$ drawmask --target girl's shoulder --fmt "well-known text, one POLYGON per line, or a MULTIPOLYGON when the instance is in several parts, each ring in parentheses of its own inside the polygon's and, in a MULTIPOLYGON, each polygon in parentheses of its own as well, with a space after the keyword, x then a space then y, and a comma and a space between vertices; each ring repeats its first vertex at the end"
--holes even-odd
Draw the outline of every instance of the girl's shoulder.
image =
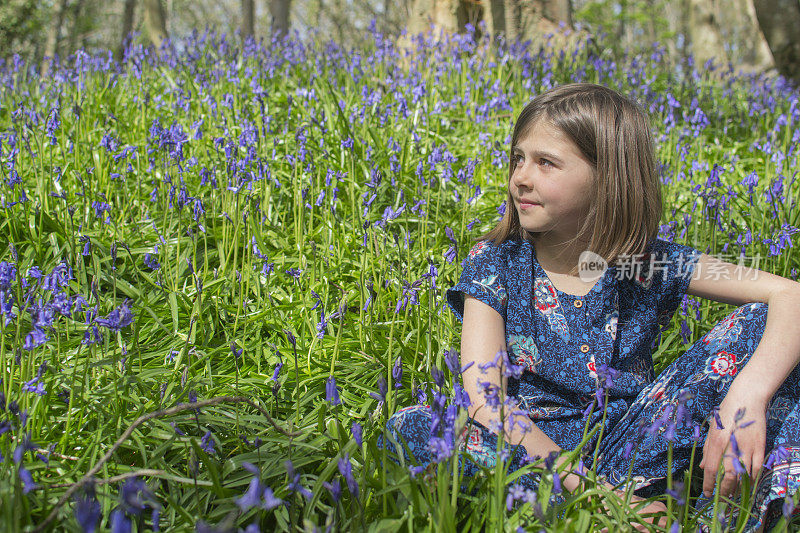
POLYGON ((517 258, 521 257, 524 252, 525 246, 525 242, 514 240, 508 240, 498 243, 488 240, 481 240, 474 244, 469 251, 465 260, 469 263, 487 263, 492 264, 498 267, 509 267, 517 258))

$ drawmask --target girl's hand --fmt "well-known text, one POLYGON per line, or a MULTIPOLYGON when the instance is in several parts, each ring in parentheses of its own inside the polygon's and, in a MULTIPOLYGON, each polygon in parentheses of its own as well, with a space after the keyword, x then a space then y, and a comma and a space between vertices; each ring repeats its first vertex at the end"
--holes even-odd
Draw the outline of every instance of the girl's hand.
POLYGON ((715 486, 718 468, 721 460, 724 468, 724 476, 721 480, 718 489, 721 496, 730 497, 737 489, 741 474, 747 472, 752 480, 756 478, 763 464, 766 444, 766 404, 734 389, 733 384, 720 406, 719 417, 724 429, 719 429, 717 421, 711 420, 708 436, 703 448, 703 458, 699 466, 704 470, 703 492, 706 497, 710 497, 715 486), (730 440, 733 432, 734 440, 730 440))

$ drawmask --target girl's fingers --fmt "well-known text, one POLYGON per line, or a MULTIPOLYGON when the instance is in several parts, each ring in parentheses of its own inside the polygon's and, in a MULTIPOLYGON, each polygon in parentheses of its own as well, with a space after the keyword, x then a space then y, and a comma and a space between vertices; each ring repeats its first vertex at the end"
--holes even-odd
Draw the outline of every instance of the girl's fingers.
POLYGON ((703 469, 704 473, 703 480, 703 492, 706 497, 710 497, 716 483, 717 472, 719 467, 719 457, 707 456, 703 459, 704 464, 703 469))

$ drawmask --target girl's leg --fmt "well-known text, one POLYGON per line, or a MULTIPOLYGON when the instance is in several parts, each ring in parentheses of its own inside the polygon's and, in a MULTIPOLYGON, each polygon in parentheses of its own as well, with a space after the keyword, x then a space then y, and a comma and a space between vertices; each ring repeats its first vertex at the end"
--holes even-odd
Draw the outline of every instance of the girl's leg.
MULTIPOLYGON (((626 482, 629 473, 644 496, 665 490, 670 444, 672 448, 671 470, 678 473, 688 469, 693 448, 696 466, 699 462, 713 412, 723 400, 735 376, 747 362, 760 341, 766 321, 767 309, 766 304, 754 303, 740 307, 723 320, 667 368, 655 381, 641 392, 621 422, 617 424, 601 445, 602 457, 598 465, 598 472, 606 475, 611 482, 626 482)), ((764 478, 757 491, 754 511, 757 515, 747 529, 755 528, 763 522, 764 515, 776 498, 795 493, 800 482, 800 434, 800 369, 796 368, 774 396, 767 414, 768 429, 765 450, 768 455, 779 445, 787 446, 787 453, 777 456, 772 473, 764 478)), ((741 424, 748 420, 746 412, 741 424)))
MULTIPOLYGON (((431 428, 433 417, 432 409, 426 405, 416 405, 398 410, 387 422, 385 447, 392 461, 407 468, 423 466, 426 479, 434 479, 437 464, 435 460, 438 453, 445 454, 444 443, 431 438, 431 428)), ((471 478, 481 472, 480 465, 493 469, 497 464, 497 435, 475 420, 468 418, 465 427, 455 439, 455 445, 466 454, 459 453, 459 466, 465 478, 471 478), (467 454, 471 460, 464 458, 467 454)), ((504 452, 509 473, 519 469, 524 463, 526 452, 524 446, 514 446, 504 443, 504 452)), ((532 475, 528 474, 518 478, 517 483, 528 489, 536 489, 536 481, 532 475)), ((377 436, 377 448, 384 448, 383 434, 377 436)))

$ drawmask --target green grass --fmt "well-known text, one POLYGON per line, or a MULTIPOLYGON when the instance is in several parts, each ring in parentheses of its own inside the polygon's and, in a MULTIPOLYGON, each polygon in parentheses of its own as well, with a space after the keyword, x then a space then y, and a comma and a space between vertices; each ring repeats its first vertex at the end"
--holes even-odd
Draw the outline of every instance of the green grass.
MULTIPOLYGON (((608 513, 598 504, 603 493, 589 478, 585 491, 559 508, 506 510, 503 472, 477 477, 475 495, 458 492, 452 462, 440 464, 435 491, 386 459, 374 442, 391 412, 414 403, 413 389, 431 382, 431 367, 445 368, 443 351, 459 346, 459 325, 444 304, 444 290, 455 283, 472 240, 495 225, 504 195, 505 157, 514 116, 539 90, 568 81, 597 81, 638 97, 649 108, 658 137, 658 155, 664 166, 665 223, 676 240, 710 253, 740 253, 735 241, 749 228, 753 240, 744 253, 761 257, 760 269, 796 279, 800 260, 791 246, 770 251, 770 240, 798 226, 797 96, 774 80, 738 78, 722 71, 683 72, 648 58, 610 58, 583 44, 564 56, 551 49, 507 50, 469 41, 422 45, 400 58, 381 40, 364 50, 339 50, 318 42, 269 47, 245 58, 234 44, 188 42, 183 55, 158 61, 154 51, 136 50, 119 75, 89 64, 85 54, 57 74, 67 81, 5 68, 0 103, 1 174, 0 259, 16 265, 17 278, 4 295, 14 297, 14 317, 0 331, 0 364, 6 409, 0 418, 13 426, 0 437, 0 521, 8 531, 27 531, 57 509, 51 529, 78 531, 71 499, 58 508, 57 501, 96 464, 138 417, 189 402, 229 396, 246 397, 275 419, 280 431, 251 403, 227 402, 156 418, 138 425, 97 470, 95 487, 106 529, 121 485, 104 481, 142 469, 160 507, 161 531, 194 531, 197 522, 287 530, 330 526, 337 530, 473 530, 522 527, 558 531, 605 527, 615 531, 635 519, 626 504, 607 499, 608 513), (130 298, 134 319, 118 332, 101 327, 102 343, 81 344, 89 325, 84 312, 56 316, 45 343, 30 350, 22 348, 35 320, 28 310, 40 297, 45 305, 54 298, 29 271, 36 266, 46 275, 63 260, 73 273, 64 292, 105 316, 130 298), (242 512, 236 504, 253 477, 241 464, 257 464, 262 482, 290 505, 242 512), (154 121, 183 130, 186 140, 163 145, 151 131, 154 121), (336 464, 348 453, 360 496, 351 496, 336 464), (288 490, 287 458, 313 496, 309 499, 288 490), (28 433, 47 461, 28 451, 17 465, 13 451, 28 433), (325 381, 335 375, 343 403, 334 407, 325 402, 325 381), (44 362, 44 395, 23 391, 44 362), (51 142, 46 133, 47 117, 58 103, 61 123, 51 142), (446 262, 446 226, 454 229, 458 260, 446 262), (391 391, 384 405, 371 397, 381 376, 391 391), (24 495, 19 467, 29 470, 38 488, 24 495), (783 200, 773 201, 764 193, 784 175, 783 200), (322 482, 342 483, 342 499, 335 503, 322 482), (364 445, 357 446, 350 429, 354 420, 364 426, 364 445), (752 197, 741 181, 753 171, 759 178, 752 197), (391 367, 402 358, 403 380, 395 389, 391 367), (407 207, 398 217, 379 224, 387 207, 397 209, 407 207), (705 183, 715 165, 721 166, 720 186, 705 183), (210 430, 215 451, 205 452, 200 441, 210 430), (708 125, 691 125, 698 108, 708 117, 708 125), (27 415, 26 424, 9 410, 11 400, 27 415), (111 151, 100 145, 107 133, 119 142, 111 151), (108 202, 108 212, 96 217, 93 202, 108 202), (137 152, 117 162, 114 157, 131 145, 137 152), (151 254, 161 268, 146 267, 144 254, 151 254), (397 308, 411 290, 419 300, 397 308), (242 138, 252 126, 260 130, 257 139, 242 138), (672 94, 681 107, 670 109, 665 95, 672 94), (276 382, 271 379, 278 362, 284 363, 276 382), (422 278, 434 265, 439 276, 422 278), (318 329, 322 309, 329 322, 318 329), (18 151, 10 156, 10 135, 18 151), (364 216, 364 200, 374 197, 364 216)), ((674 318, 655 355, 658 370, 684 350, 678 328, 684 320, 696 339, 730 308, 705 301, 674 318)), ((691 528, 704 518, 673 504, 671 518, 691 528)), ((133 521, 138 532, 151 529, 149 509, 133 521)), ((543 482, 538 501, 546 503, 550 482, 543 482)))

